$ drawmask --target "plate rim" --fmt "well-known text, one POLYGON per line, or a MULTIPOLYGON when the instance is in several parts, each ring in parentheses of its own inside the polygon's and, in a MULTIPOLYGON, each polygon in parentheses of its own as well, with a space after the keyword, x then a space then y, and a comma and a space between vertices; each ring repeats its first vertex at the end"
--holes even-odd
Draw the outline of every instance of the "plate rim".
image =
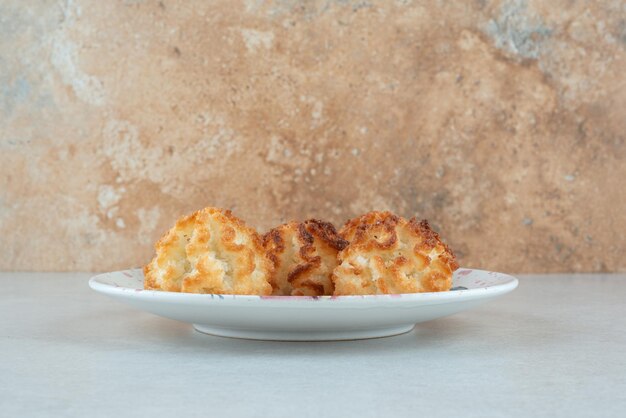
POLYGON ((370 302, 387 302, 391 301, 395 304, 422 302, 439 302, 443 303, 478 298, 494 297, 511 292, 519 286, 519 279, 509 274, 463 267, 457 270, 469 270, 489 274, 496 274, 506 281, 489 286, 451 291, 376 295, 315 296, 271 296, 220 294, 202 294, 139 289, 110 284, 102 281, 103 277, 107 275, 134 271, 139 269, 130 269, 101 273, 91 277, 88 283, 91 289, 102 294, 130 299, 137 299, 178 303, 205 303, 209 301, 221 303, 244 302, 282 302, 293 304, 312 303, 317 306, 324 305, 328 302, 342 302, 350 304, 366 304, 370 302))

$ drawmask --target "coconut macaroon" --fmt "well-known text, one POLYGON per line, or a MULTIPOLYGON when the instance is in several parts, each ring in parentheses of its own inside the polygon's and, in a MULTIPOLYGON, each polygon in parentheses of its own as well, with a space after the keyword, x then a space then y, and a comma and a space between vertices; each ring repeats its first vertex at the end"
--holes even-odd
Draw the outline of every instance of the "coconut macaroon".
POLYGON ((339 236, 334 226, 330 223, 314 219, 310 219, 303 222, 291 222, 272 229, 263 237, 263 243, 268 255, 275 267, 272 283, 273 295, 311 296, 332 295, 334 290, 331 275, 337 264, 337 253, 347 245, 346 241, 339 236))
POLYGON ((273 267, 266 255, 259 234, 227 210, 209 207, 182 218, 155 244, 156 255, 150 263, 144 267, 145 289, 160 290, 176 292, 225 294, 266 295, 271 294, 270 278, 273 272, 273 267))
POLYGON ((388 212, 371 212, 347 222, 340 231, 340 235, 351 243, 338 254, 339 266, 333 271, 334 295, 343 295, 392 294, 446 291, 450 289, 452 284, 452 274, 458 267, 453 253, 440 239, 438 234, 432 230, 426 220, 418 221, 414 218, 407 220, 388 212))

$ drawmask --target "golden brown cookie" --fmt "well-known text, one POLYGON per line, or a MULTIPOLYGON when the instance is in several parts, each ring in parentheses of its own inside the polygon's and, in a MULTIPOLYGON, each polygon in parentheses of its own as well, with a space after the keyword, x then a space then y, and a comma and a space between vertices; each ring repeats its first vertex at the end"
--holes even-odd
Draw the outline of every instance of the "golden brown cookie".
POLYGON ((340 237, 332 224, 318 220, 311 219, 303 222, 291 222, 275 228, 268 232, 263 239, 264 246, 275 267, 275 273, 272 281, 273 295, 311 296, 332 295, 334 290, 331 278, 331 273, 337 265, 337 253, 346 246, 347 242, 340 237))
POLYGON ((440 239, 438 234, 432 230, 426 220, 418 221, 414 218, 407 220, 388 212, 371 212, 349 221, 340 231, 340 235, 351 243, 338 254, 339 266, 332 272, 336 295, 396 294, 403 293, 432 292, 450 290, 452 283, 452 273, 458 266, 453 253, 440 239))
POLYGON ((144 267, 145 281, 143 286, 147 289, 194 293, 269 295, 272 290, 270 283, 273 267, 264 250, 260 235, 229 211, 216 208, 208 207, 178 220, 173 228, 168 231, 155 245, 156 255, 150 263, 144 267))

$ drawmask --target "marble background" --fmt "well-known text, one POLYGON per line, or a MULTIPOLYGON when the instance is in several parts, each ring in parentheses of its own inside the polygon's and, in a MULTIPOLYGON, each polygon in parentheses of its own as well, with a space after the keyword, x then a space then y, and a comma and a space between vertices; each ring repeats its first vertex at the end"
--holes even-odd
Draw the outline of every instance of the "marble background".
POLYGON ((352 216, 374 209, 391 209, 402 215, 428 218, 457 252, 462 265, 513 272, 626 271, 626 166, 624 136, 626 131, 626 4, 622 1, 487 1, 355 1, 253 0, 243 1, 40 1, 3 0, 0 4, 0 270, 109 270, 141 265, 152 256, 152 244, 179 216, 208 205, 230 208, 261 231, 291 218, 321 217, 340 224, 352 216))

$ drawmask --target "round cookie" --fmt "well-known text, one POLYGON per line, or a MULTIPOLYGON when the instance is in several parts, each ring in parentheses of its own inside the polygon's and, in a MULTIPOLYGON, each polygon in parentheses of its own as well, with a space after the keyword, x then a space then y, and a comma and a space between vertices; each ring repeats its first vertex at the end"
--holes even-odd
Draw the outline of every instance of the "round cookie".
POLYGON ((272 229, 265 235, 263 240, 268 256, 273 262, 275 270, 272 282, 274 295, 310 296, 332 295, 334 289, 331 277, 332 272, 337 265, 337 253, 346 246, 347 242, 340 237, 332 224, 315 219, 311 219, 303 222, 291 222, 272 229))
POLYGON ((392 294, 445 291, 451 289, 453 272, 458 266, 453 253, 440 239, 438 234, 432 230, 426 220, 418 221, 414 218, 407 220, 388 212, 370 212, 348 222, 340 231, 340 235, 351 243, 338 254, 339 263, 332 275, 335 288, 334 295, 392 294))
POLYGON ((178 220, 173 228, 168 231, 155 245, 156 255, 150 263, 144 267, 145 289, 195 293, 269 295, 272 290, 270 283, 274 268, 266 255, 259 234, 229 211, 216 208, 208 207, 178 220))

